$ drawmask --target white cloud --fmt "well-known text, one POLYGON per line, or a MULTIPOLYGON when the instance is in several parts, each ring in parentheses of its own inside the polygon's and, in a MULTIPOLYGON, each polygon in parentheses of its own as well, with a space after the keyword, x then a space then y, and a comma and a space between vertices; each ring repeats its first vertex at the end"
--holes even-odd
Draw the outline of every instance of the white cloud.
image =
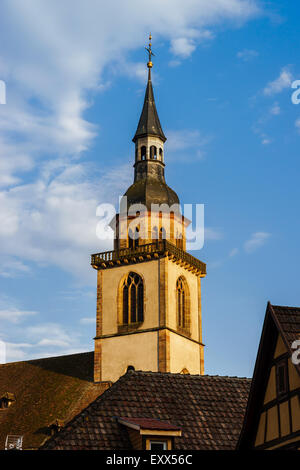
POLYGON ((177 38, 172 40, 171 43, 171 51, 173 54, 182 58, 186 58, 190 56, 194 51, 196 47, 194 40, 192 39, 181 37, 183 38, 177 38))
POLYGON ((237 255, 239 253, 239 249, 237 248, 235 248, 231 250, 229 254, 229 257, 233 257, 237 255))
POLYGON ((170 49, 172 53, 176 58, 175 60, 171 60, 169 63, 170 66, 176 66, 180 64, 178 58, 183 59, 190 57, 195 50, 198 43, 201 43, 205 41, 212 40, 214 36, 213 32, 209 30, 204 30, 206 29, 196 31, 191 29, 187 37, 177 37, 171 40, 171 45, 170 49))
POLYGON ((298 118, 295 122, 295 126, 299 133, 300 133, 300 118, 298 118))
POLYGON ((87 351, 91 349, 91 344, 82 344, 81 332, 71 327, 67 328, 55 323, 43 323, 14 330, 14 341, 5 340, 6 352, 6 362, 44 357, 48 357, 75 353, 87 351), (18 342, 18 338, 22 339, 18 342))
MULTIPOLYGON (((110 201, 129 184, 131 168, 127 165, 112 170, 110 175, 93 174, 79 159, 80 155, 89 148, 98 130, 95 124, 87 120, 84 113, 91 104, 88 98, 88 91, 104 91, 111 82, 102 76, 110 68, 122 71, 120 66, 129 62, 129 53, 138 48, 143 49, 147 31, 152 30, 154 42, 169 41, 176 57, 184 58, 191 54, 199 42, 212 38, 214 25, 226 22, 238 25, 259 13, 256 2, 249 0, 205 0, 201 2, 197 0, 153 0, 150 10, 145 0, 101 2, 90 0, 87 8, 85 3, 72 0, 41 2, 34 0, 2 0, 0 8, 0 42, 6 46, 1 49, 0 76, 6 82, 7 104, 0 107, 0 230, 0 257, 6 256, 18 263, 18 272, 25 272, 27 261, 58 266, 84 278, 91 272, 88 253, 109 248, 108 244, 102 243, 95 237, 95 210, 98 203, 110 201)), ((177 148, 180 152, 194 145, 196 158, 203 158, 203 138, 198 133, 185 136, 185 143, 177 137, 177 148)), ((145 71, 140 63, 133 63, 130 72, 134 78, 144 79, 145 71)), ((1 268, 1 275, 10 275, 9 268, 5 266, 1 268)))
MULTIPOLYGON (((53 161, 43 167, 41 177, 32 184, 20 185, 5 191, 0 192, 1 211, 0 216, 0 255, 12 256, 19 259, 19 269, 26 269, 24 263, 30 261, 46 265, 55 265, 80 277, 83 282, 94 278, 92 270, 89 265, 89 253, 111 249, 110 241, 100 241, 96 236, 96 226, 99 219, 96 216, 96 207, 101 202, 110 202, 117 201, 118 197, 126 188, 131 180, 131 169, 129 165, 113 168, 102 179, 101 187, 90 179, 89 172, 85 165, 77 163, 67 165, 64 161, 53 161)), ((3 266, 1 270, 2 274, 12 272, 3 266)))
POLYGON ((66 300, 73 302, 83 298, 82 297, 95 299, 96 297, 96 293, 94 287, 90 287, 90 286, 83 288, 79 288, 77 284, 76 287, 63 290, 58 293, 60 297, 66 300))
POLYGON ((23 262, 12 257, 3 256, 0 256, 0 276, 7 278, 14 278, 20 275, 28 274, 31 270, 29 266, 23 263, 23 262))
POLYGON ((223 233, 216 229, 211 228, 209 227, 205 227, 205 240, 221 240, 223 237, 223 233))
POLYGON ((81 324, 95 324, 95 317, 88 317, 84 318, 81 318, 80 321, 81 324))
POLYGON ((270 114, 275 115, 279 115, 281 111, 280 106, 279 107, 278 103, 274 103, 274 105, 272 106, 270 110, 270 114))
MULTIPOLYGON (((46 152, 69 154, 80 153, 89 146, 97 129, 83 117, 83 113, 90 104, 85 93, 89 90, 102 90, 108 83, 102 79, 104 69, 110 64, 127 63, 128 53, 144 46, 147 32, 152 26, 153 41, 165 40, 170 41, 175 54, 181 57, 189 56, 195 48, 194 42, 210 38, 213 34, 210 28, 219 23, 229 21, 239 23, 253 17, 259 12, 256 2, 249 0, 224 0, 208 1, 187 0, 184 4, 179 0, 153 0, 150 10, 145 0, 134 0, 128 3, 118 0, 107 3, 90 0, 88 9, 83 2, 53 0, 47 4, 31 0, 27 0, 26 4, 15 0, 3 0, 0 9, 0 42, 5 45, 1 52, 0 75, 7 85, 7 105, 0 108, 0 129, 5 135, 3 155, 6 172, 0 172, 3 184, 14 184, 17 180, 15 173, 26 171, 33 165, 33 160, 46 152), (32 103, 40 104, 40 112, 32 103), (31 20, 38 17, 38 21, 31 20)), ((146 73, 141 64, 134 64, 130 73, 140 78, 146 73)))
MULTIPOLYGON (((117 74, 124 74, 131 78, 137 79, 137 80, 145 86, 147 79, 148 74, 148 70, 145 66, 145 62, 139 62, 121 61, 118 65, 114 67, 114 73, 117 74)), ((156 80, 156 72, 152 70, 152 80, 156 80)), ((144 89, 143 87, 143 91, 144 93, 144 89)))
POLYGON ((0 321, 3 327, 5 322, 10 323, 17 324, 22 322, 33 315, 37 315, 37 311, 27 310, 20 308, 15 299, 1 293, 0 296, 0 321))
POLYGON ((279 102, 274 102, 272 106, 262 115, 260 117, 257 121, 255 125, 253 127, 253 131, 260 137, 262 145, 266 146, 272 143, 273 139, 264 132, 264 129, 266 125, 274 116, 278 116, 281 112, 281 109, 278 103, 279 102))
POLYGON ((38 342, 36 346, 48 347, 49 346, 65 347, 69 347, 69 342, 58 339, 52 338, 51 339, 47 338, 44 338, 38 342))
POLYGON ((38 313, 34 311, 30 311, 20 310, 15 308, 11 308, 9 309, 0 310, 0 320, 1 322, 5 321, 13 323, 18 323, 24 319, 24 317, 35 315, 38 313))
MULTIPOLYGON (((23 343, 5 342, 5 358, 4 362, 19 361, 24 360, 28 357, 27 355, 27 351, 32 347, 31 344, 25 343, 23 343)), ((31 358, 30 355, 29 358, 31 358)))
POLYGON ((280 72, 279 76, 273 81, 269 82, 265 88, 264 89, 264 94, 267 95, 271 95, 276 94, 281 92, 286 88, 290 88, 292 81, 293 80, 292 75, 288 67, 283 67, 280 72))
POLYGON ((181 65, 181 61, 176 59, 169 61, 169 63, 168 63, 170 67, 176 67, 180 65, 181 65))
POLYGON ((271 234, 266 232, 256 232, 251 235, 250 239, 245 242, 244 244, 244 248, 247 253, 251 253, 255 251, 266 243, 266 241, 270 238, 271 234))
POLYGON ((238 52, 236 57, 244 61, 248 61, 259 55, 257 51, 255 50, 249 49, 245 49, 243 50, 238 52))
POLYGON ((183 130, 167 130, 168 139, 166 143, 166 149, 168 153, 168 161, 177 160, 182 160, 186 162, 190 161, 190 162, 203 159, 205 155, 205 146, 211 141, 211 137, 205 136, 198 130, 183 129, 183 130))

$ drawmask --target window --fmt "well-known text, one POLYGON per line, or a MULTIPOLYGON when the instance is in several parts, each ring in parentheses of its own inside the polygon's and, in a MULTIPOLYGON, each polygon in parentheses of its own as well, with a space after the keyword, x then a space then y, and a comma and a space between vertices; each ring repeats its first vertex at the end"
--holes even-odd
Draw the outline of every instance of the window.
POLYGON ((134 232, 130 229, 129 228, 128 235, 128 247, 133 249, 136 248, 139 244, 139 229, 140 228, 136 227, 134 232))
POLYGON ((163 151, 161 147, 159 150, 159 155, 161 162, 163 159, 163 151))
POLYGON ((159 236, 158 238, 158 229, 155 225, 155 227, 153 227, 152 232, 152 240, 158 240, 159 236))
POLYGON ((190 311, 189 291, 187 283, 184 277, 180 276, 177 280, 176 286, 177 306, 177 325, 179 330, 183 330, 185 332, 189 332, 190 326, 190 311))
POLYGON ((150 149, 150 157, 151 159, 155 159, 156 161, 157 157, 157 150, 156 146, 151 146, 150 149))
POLYGON ((133 248, 136 248, 139 244, 139 229, 137 226, 135 229, 134 239, 133 242, 134 242, 133 244, 133 248))
POLYGON ((128 234, 128 244, 129 248, 133 248, 133 233, 131 229, 129 229, 128 234))
POLYGON ((145 160, 146 158, 146 146, 142 146, 141 149, 141 160, 145 160))
POLYGON ((285 359, 277 364, 276 365, 276 374, 277 392, 278 396, 280 396, 288 392, 288 385, 287 387, 288 382, 287 369, 287 363, 285 359))
POLYGON ((164 441, 150 441, 150 450, 160 451, 163 450, 167 450, 167 443, 164 441))
POLYGON ((144 292, 143 281, 141 277, 136 273, 130 272, 123 282, 122 288, 123 304, 123 324, 126 325, 143 321, 144 311, 144 292))
POLYGON ((165 240, 166 238, 166 230, 162 227, 160 230, 159 239, 161 240, 165 240))
POLYGON ((9 404, 7 400, 3 398, 0 400, 0 408, 5 409, 3 408, 8 408, 9 406, 9 404))
POLYGON ((16 399, 14 394, 9 392, 6 392, 0 399, 0 409, 2 409, 9 408, 16 399))
POLYGON ((176 245, 177 247, 182 249, 183 248, 183 244, 182 233, 179 233, 177 230, 176 237, 176 245))

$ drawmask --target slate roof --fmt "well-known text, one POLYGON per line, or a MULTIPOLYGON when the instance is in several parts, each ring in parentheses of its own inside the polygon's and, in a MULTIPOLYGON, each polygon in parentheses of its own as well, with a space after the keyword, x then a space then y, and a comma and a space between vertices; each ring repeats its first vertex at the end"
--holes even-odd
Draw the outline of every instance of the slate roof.
POLYGON ((149 210, 151 210, 153 204, 157 204, 161 205, 166 204, 168 208, 174 205, 179 205, 179 200, 178 196, 175 191, 168 186, 165 182, 155 177, 147 175, 148 176, 140 180, 134 182, 128 189, 125 194, 127 198, 127 205, 128 209, 131 205, 138 204, 143 204, 149 210))
POLYGON ((165 143, 166 138, 162 129, 156 108, 152 84, 151 75, 151 71, 149 68, 147 86, 145 95, 143 108, 135 135, 132 142, 136 142, 139 137, 148 136, 146 135, 156 136, 160 137, 165 143))
POLYGON ((235 448, 242 424, 250 385, 250 379, 233 377, 207 376, 135 371, 129 371, 123 376, 90 405, 69 423, 66 427, 49 440, 43 448, 47 449, 82 450, 127 450, 132 448, 126 427, 118 423, 118 417, 159 419, 182 429, 182 437, 174 437, 174 444, 176 449, 200 449, 204 450, 215 449, 231 450, 235 448))
POLYGON ((50 426, 56 419, 65 423, 70 420, 108 388, 110 384, 106 383, 94 384, 92 380, 94 352, 77 354, 28 361, 9 363, 0 365, 0 397, 8 393, 15 395, 15 400, 9 408, 0 410, 0 449, 4 448, 6 436, 10 434, 23 435, 23 449, 31 449, 38 448, 44 441, 50 437, 50 426))

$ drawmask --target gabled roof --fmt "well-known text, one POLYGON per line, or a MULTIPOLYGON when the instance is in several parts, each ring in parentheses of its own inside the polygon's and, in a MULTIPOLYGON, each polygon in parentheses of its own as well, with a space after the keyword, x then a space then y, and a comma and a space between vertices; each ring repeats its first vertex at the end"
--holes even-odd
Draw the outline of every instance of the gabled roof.
POLYGON ((300 308, 294 307, 281 306, 277 306, 269 304, 274 320, 276 323, 288 350, 292 353, 291 345, 295 340, 300 339, 300 308))
POLYGON ((162 129, 156 108, 152 84, 151 75, 151 71, 149 67, 148 79, 142 112, 140 118, 138 125, 133 141, 134 143, 139 137, 148 136, 159 136, 165 143, 166 138, 162 129))
POLYGON ((140 429, 144 430, 146 429, 150 430, 169 431, 176 431, 181 429, 179 427, 158 419, 148 418, 135 418, 123 417, 119 417, 118 420, 121 424, 130 425, 134 426, 136 429, 140 429))
POLYGON ((4 396, 7 391, 16 397, 10 407, 0 410, 0 449, 4 449, 6 436, 10 434, 24 436, 23 443, 23 449, 38 448, 51 434, 51 426, 56 420, 66 423, 108 388, 108 383, 93 384, 93 352, 77 354, 20 362, 9 363, 0 365, 0 396, 4 396))
MULTIPOLYGON (((295 307, 279 306, 272 305, 268 301, 261 338, 256 360, 252 382, 243 426, 238 444, 238 449, 244 450, 253 448, 257 426, 260 416, 260 409, 263 402, 268 380, 268 373, 271 361, 273 359, 278 336, 280 334, 290 355, 293 353, 291 346, 294 340, 299 339, 300 329, 300 308, 295 307)), ((295 365, 296 369, 300 376, 300 365, 295 365)))
POLYGON ((48 441, 43 448, 48 449, 62 449, 71 450, 75 449, 96 450, 124 450, 133 449, 126 427, 118 422, 118 417, 135 418, 141 423, 148 419, 166 422, 182 430, 182 437, 174 437, 174 445, 176 449, 234 449, 236 445, 242 424, 251 380, 246 378, 174 374, 154 372, 130 371, 123 376, 57 434, 48 441))

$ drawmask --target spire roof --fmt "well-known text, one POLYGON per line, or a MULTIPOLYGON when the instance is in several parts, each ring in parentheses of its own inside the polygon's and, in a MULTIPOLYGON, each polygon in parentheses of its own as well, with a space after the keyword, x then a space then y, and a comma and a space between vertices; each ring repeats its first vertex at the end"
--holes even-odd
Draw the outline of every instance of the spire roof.
MULTIPOLYGON (((151 47, 151 42, 149 44, 149 48, 146 48, 149 54, 149 60, 147 64, 149 70, 148 73, 148 79, 144 102, 143 108, 135 135, 133 139, 134 143, 140 137, 148 136, 148 135, 160 137, 165 143, 166 138, 162 129, 156 108, 154 97, 153 89, 152 85, 151 74, 152 63, 151 58, 153 54, 151 47)), ((151 40, 151 34, 149 38, 151 40)))

